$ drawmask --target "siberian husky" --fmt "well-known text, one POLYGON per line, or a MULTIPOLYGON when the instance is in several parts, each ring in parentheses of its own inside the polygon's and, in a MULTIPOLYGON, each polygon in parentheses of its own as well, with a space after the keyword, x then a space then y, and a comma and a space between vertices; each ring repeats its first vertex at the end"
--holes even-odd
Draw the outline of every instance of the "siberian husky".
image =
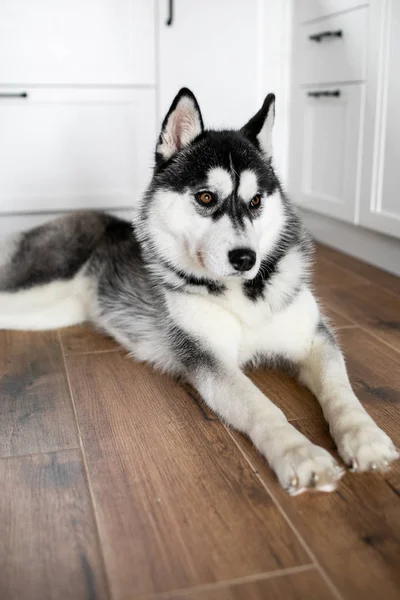
POLYGON ((130 223, 105 214, 89 212, 72 214, 13 237, 0 248, 0 328, 27 330, 57 328, 88 320, 120 342, 135 358, 188 381, 224 422, 247 435, 267 460, 283 488, 293 495, 309 490, 333 491, 344 471, 326 450, 313 444, 287 421, 284 415, 244 374, 245 367, 285 365, 314 393, 320 403, 342 460, 354 471, 384 470, 399 455, 388 436, 373 422, 352 391, 341 352, 309 286, 312 244, 295 210, 283 190, 272 165, 271 144, 275 97, 269 93, 260 111, 240 130, 204 130, 202 115, 194 95, 186 88, 180 90, 166 115, 156 147, 153 178, 130 223))

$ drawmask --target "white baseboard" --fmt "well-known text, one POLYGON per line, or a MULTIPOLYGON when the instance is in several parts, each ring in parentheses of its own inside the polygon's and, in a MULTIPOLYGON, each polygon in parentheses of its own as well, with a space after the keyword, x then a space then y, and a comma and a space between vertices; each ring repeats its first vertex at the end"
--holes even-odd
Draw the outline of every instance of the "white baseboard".
POLYGON ((314 237, 318 241, 384 270, 400 276, 400 239, 398 239, 343 222, 302 209, 299 209, 304 222, 309 231, 314 237))

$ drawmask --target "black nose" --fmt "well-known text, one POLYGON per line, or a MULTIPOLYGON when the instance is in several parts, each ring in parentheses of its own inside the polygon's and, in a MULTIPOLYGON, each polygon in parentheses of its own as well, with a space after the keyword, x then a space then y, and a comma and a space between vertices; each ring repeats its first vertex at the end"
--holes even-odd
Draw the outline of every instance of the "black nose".
POLYGON ((252 250, 248 248, 236 248, 228 253, 229 260, 235 270, 240 271, 249 271, 254 265, 256 261, 256 253, 252 250))

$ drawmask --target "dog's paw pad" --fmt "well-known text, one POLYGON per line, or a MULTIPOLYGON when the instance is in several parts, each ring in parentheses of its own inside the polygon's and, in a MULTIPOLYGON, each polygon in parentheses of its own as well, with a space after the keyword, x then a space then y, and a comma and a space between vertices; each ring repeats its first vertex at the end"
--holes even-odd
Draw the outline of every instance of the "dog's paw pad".
POLYGON ((356 427, 347 431, 340 437, 338 445, 339 452, 343 459, 353 472, 378 471, 383 471, 387 469, 394 460, 398 459, 400 455, 390 439, 376 424, 367 424, 365 425, 356 427))
POLYGON ((336 489, 337 483, 344 474, 344 470, 340 468, 331 455, 325 450, 308 442, 290 449, 283 453, 276 467, 276 472, 279 480, 283 488, 291 495, 297 495, 307 491, 319 491, 330 492, 336 489))

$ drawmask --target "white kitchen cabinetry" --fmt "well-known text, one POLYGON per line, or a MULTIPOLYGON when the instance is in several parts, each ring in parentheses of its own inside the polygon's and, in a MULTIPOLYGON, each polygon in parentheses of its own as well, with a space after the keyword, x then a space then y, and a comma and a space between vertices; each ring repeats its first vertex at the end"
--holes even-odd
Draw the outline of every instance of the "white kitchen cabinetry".
POLYGON ((174 0, 172 24, 167 25, 169 14, 169 1, 160 0, 159 23, 160 110, 162 115, 167 111, 173 97, 183 85, 193 90, 197 97, 208 126, 242 126, 258 108, 257 103, 257 84, 260 55, 260 35, 259 24, 262 18, 262 3, 257 0, 238 1, 240 0, 174 0))
POLYGON ((400 123, 398 108, 400 101, 400 77, 397 63, 400 52, 400 3, 395 0, 372 0, 362 3, 349 0, 296 0, 292 2, 293 14, 292 89, 290 116, 289 191, 301 208, 400 238, 400 180, 399 157, 400 123))
POLYGON ((256 0, 112 0, 0 0, 0 215, 46 213, 84 208, 116 209, 131 206, 150 179, 158 128, 175 95, 182 86, 191 87, 199 100, 206 126, 242 126, 259 108, 267 92, 277 92, 277 123, 274 134, 275 159, 282 172, 286 162, 288 43, 287 21, 291 1, 256 0), (167 25, 171 4, 173 11, 171 23, 167 25))
POLYGON ((291 145, 290 151, 293 158, 290 164, 290 191, 294 198, 300 205, 324 214, 350 221, 354 220, 356 188, 359 158, 358 146, 360 135, 360 106, 362 101, 363 85, 358 85, 313 87, 297 88, 292 115, 291 145))
POLYGON ((400 2, 396 0, 381 0, 371 4, 371 26, 376 34, 371 36, 368 60, 369 65, 365 124, 363 166, 361 196, 363 200, 360 204, 360 224, 384 233, 400 237, 400 69, 398 64, 400 53, 400 2))
POLYGON ((315 0, 301 0, 293 3, 294 17, 292 67, 292 96, 290 116, 289 172, 288 188, 291 196, 302 207, 353 223, 356 215, 361 155, 360 146, 362 137, 364 96, 365 62, 368 8, 364 6, 336 14, 346 5, 341 1, 324 2, 326 9, 335 12, 333 16, 328 14, 316 21, 303 23, 305 15, 312 18, 321 16, 321 4, 315 0))
POLYGON ((1 0, 0 8, 0 213, 52 212, 85 208, 117 208, 131 206, 149 181, 156 136, 155 0, 34 0, 1 0))
POLYGON ((24 88, 27 97, 6 98, 0 99, 0 213, 45 211, 49 212, 83 208, 112 208, 132 206, 136 198, 144 189, 150 178, 155 136, 155 91, 150 89, 124 88, 29 88, 24 88))
POLYGON ((185 86, 191 88, 198 99, 206 127, 241 127, 259 110, 267 93, 273 92, 277 95, 276 112, 277 116, 274 131, 274 160, 279 172, 286 178, 287 163, 287 131, 289 52, 289 36, 290 0, 173 0, 172 21, 169 25, 170 5, 169 0, 158 0, 158 30, 159 120, 163 118, 179 88, 185 86))

